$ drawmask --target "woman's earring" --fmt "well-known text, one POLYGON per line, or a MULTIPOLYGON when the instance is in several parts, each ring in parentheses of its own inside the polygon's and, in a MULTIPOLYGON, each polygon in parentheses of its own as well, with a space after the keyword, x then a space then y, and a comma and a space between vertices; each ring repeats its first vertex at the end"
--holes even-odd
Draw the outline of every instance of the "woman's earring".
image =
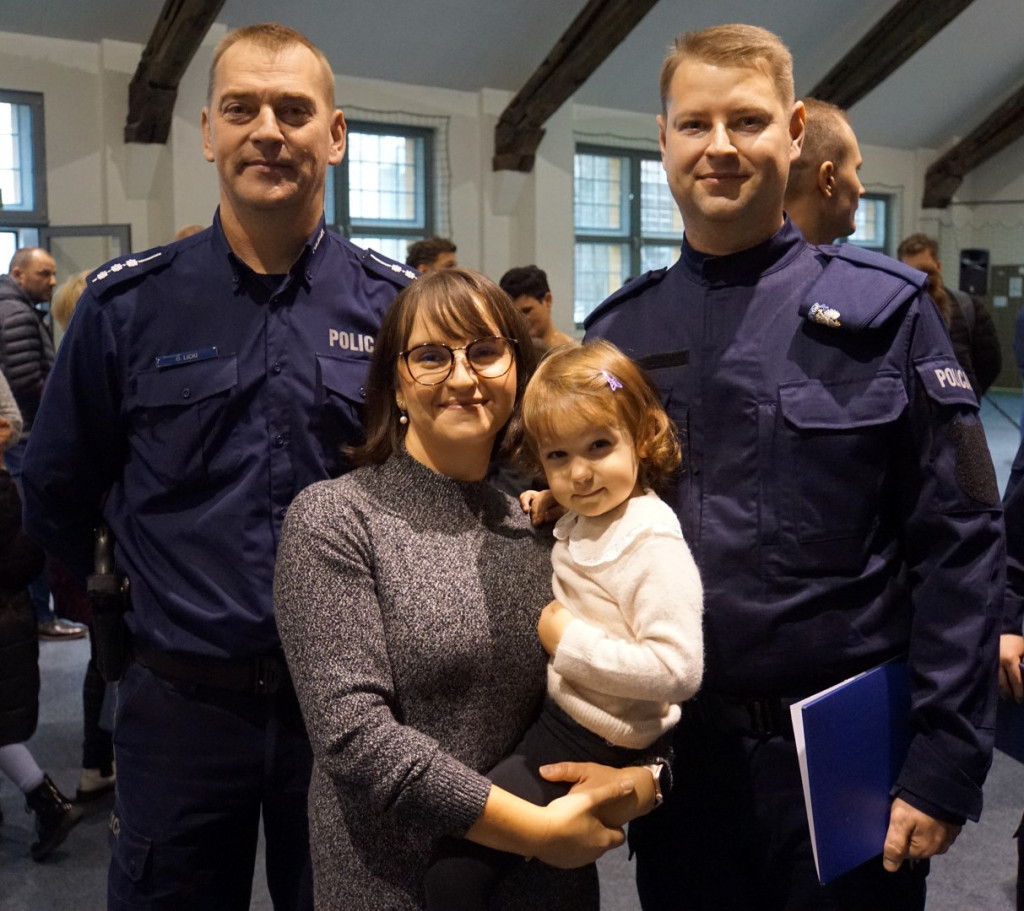
POLYGON ((395 402, 400 412, 399 423, 402 425, 408 425, 408 418, 405 412, 405 404, 401 402, 395 402))
POLYGON ((408 425, 408 418, 406 414, 402 412, 399 419, 399 423, 402 425, 408 425))

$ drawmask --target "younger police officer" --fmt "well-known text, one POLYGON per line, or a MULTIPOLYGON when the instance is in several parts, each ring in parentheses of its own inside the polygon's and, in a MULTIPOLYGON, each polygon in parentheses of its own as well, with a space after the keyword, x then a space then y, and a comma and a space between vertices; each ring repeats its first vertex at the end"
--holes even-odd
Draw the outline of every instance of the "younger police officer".
POLYGON ((630 825, 644 909, 923 908, 927 863, 915 863, 947 849, 966 818, 977 819, 990 755, 1003 552, 999 500, 974 394, 959 370, 937 310, 922 292, 920 274, 852 246, 811 248, 783 213, 783 200, 790 164, 799 154, 805 114, 793 97, 791 56, 775 35, 750 26, 723 26, 681 36, 662 69, 661 149, 668 181, 686 226, 681 258, 674 267, 641 277, 603 304, 588 321, 588 335, 608 338, 647 366, 681 432, 685 467, 672 500, 705 582, 705 687, 676 730, 675 789, 662 808, 630 825), (823 888, 817 884, 788 709, 791 702, 907 651, 913 704, 910 752, 896 780, 884 855, 823 888))
POLYGON ((25 479, 30 532, 77 571, 88 573, 93 529, 103 517, 115 533, 117 566, 130 579, 131 610, 128 616, 137 656, 122 680, 114 735, 118 775, 108 894, 109 908, 248 908, 260 816, 266 837, 268 883, 276 909, 313 907, 305 804, 312 756, 280 647, 272 609, 272 576, 281 520, 298 490, 346 469, 339 447, 360 439, 361 388, 381 316, 410 275, 401 267, 324 230, 323 203, 326 169, 342 161, 346 122, 334 104, 329 62, 303 36, 278 25, 262 25, 231 32, 215 50, 208 105, 201 114, 205 156, 219 169, 220 205, 212 227, 177 243, 106 265, 91 276, 56 363, 34 430, 25 479))

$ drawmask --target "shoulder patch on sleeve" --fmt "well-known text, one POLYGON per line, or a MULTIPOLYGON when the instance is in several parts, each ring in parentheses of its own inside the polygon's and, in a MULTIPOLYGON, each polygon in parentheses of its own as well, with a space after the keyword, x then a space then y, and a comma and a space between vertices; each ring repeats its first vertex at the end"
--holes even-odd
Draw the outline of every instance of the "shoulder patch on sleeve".
POLYGON ((418 272, 407 265, 401 264, 369 248, 361 252, 360 258, 365 269, 380 277, 390 280, 400 287, 404 287, 419 276, 418 272))
POLYGON ((929 397, 940 405, 968 406, 974 410, 978 410, 978 400, 967 375, 953 356, 937 358, 933 357, 916 362, 914 366, 929 397))
POLYGON ((89 275, 86 280, 87 287, 98 297, 102 297, 111 290, 118 287, 127 281, 163 268, 170 264, 177 252, 171 247, 158 247, 107 263, 89 275))
POLYGON ((904 305, 918 294, 925 281, 924 275, 892 259, 862 249, 853 244, 821 247, 827 259, 824 269, 800 306, 799 313, 811 322, 834 329, 850 332, 858 332, 879 327, 897 313, 904 305))
POLYGON ((923 358, 913 364, 929 398, 938 405, 956 407, 947 424, 949 438, 954 447, 956 481, 964 492, 974 500, 992 508, 999 504, 999 489, 987 442, 978 412, 979 404, 968 378, 953 356, 923 358))
POLYGON ((668 271, 667 266, 659 269, 650 271, 628 282, 621 288, 607 298, 587 316, 584 322, 584 329, 588 330, 592 322, 598 319, 611 309, 628 300, 660 282, 668 271))

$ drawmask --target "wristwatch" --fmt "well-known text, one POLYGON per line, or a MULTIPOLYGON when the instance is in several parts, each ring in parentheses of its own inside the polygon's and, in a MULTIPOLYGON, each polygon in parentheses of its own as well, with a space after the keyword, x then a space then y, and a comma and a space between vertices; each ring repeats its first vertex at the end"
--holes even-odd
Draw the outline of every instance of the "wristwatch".
POLYGON ((672 776, 670 764, 665 760, 660 759, 652 763, 642 766, 651 773, 653 779, 655 794, 655 808, 663 803, 665 796, 671 792, 672 786, 672 776))

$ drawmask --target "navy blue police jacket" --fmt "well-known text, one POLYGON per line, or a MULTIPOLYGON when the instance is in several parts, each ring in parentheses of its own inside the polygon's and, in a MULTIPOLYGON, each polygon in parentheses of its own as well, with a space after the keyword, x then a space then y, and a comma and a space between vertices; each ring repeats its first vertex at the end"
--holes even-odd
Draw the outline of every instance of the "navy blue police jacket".
POLYGON ((272 603, 272 576, 282 520, 294 496, 310 483, 340 474, 348 467, 340 448, 361 441, 363 388, 381 318, 397 293, 414 275, 408 269, 318 226, 287 276, 258 276, 231 252, 217 215, 212 227, 182 241, 109 263, 90 275, 50 376, 25 460, 26 522, 31 535, 83 576, 91 570, 93 530, 102 514, 115 535, 117 569, 130 578, 132 610, 127 618, 139 648, 221 658, 248 658, 279 649, 272 603))
POLYGON ((1006 535, 1007 569, 1006 590, 1001 633, 1021 636, 1024 622, 1024 482, 1024 441, 1015 455, 1003 500, 1006 535))
POLYGON ((646 367, 679 431, 685 463, 669 496, 700 570, 705 594, 705 691, 731 695, 797 697, 810 694, 901 653, 909 652, 914 730, 910 751, 894 792, 919 808, 951 823, 979 816, 982 784, 991 758, 998 624, 1002 601, 1004 544, 998 492, 974 393, 956 360, 938 310, 921 288, 923 276, 899 263, 851 246, 812 248, 788 220, 771 239, 751 249, 723 257, 704 256, 685 243, 675 266, 642 276, 603 303, 587 320, 587 337, 606 337, 646 367))

